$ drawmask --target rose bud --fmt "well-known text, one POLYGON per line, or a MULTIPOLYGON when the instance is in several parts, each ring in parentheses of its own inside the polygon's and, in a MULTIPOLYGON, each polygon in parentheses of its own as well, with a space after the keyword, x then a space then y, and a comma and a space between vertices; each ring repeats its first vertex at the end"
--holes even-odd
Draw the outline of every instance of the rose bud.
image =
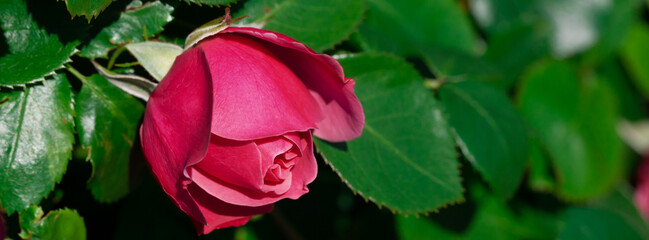
POLYGON ((303 44, 279 33, 252 28, 229 27, 216 34, 202 40, 176 58, 170 70, 150 96, 140 131, 143 150, 153 174, 166 193, 180 209, 190 216, 199 233, 206 234, 217 228, 243 225, 254 215, 271 212, 273 203, 285 198, 296 199, 308 192, 307 185, 316 178, 317 166, 313 151, 312 134, 322 139, 334 142, 351 140, 361 135, 365 120, 361 104, 353 92, 354 80, 344 77, 343 69, 337 61, 328 55, 318 54, 303 44))

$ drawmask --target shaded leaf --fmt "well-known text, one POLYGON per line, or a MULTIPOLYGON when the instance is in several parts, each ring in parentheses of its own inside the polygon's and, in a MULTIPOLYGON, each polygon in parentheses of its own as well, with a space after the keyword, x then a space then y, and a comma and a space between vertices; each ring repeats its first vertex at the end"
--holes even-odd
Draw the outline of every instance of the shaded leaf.
POLYGON ((163 30, 163 26, 172 20, 171 12, 173 11, 173 7, 157 1, 138 6, 131 5, 126 11, 122 13, 117 21, 102 29, 96 37, 90 41, 90 43, 81 50, 80 55, 89 58, 93 58, 106 57, 109 50, 121 44, 127 43, 140 42, 152 37, 163 30))
POLYGON ((619 181, 625 168, 625 162, 622 158, 622 144, 615 130, 618 117, 615 102, 609 89, 597 79, 590 79, 581 87, 577 75, 571 64, 546 62, 533 68, 524 78, 524 83, 519 93, 521 112, 528 122, 537 132, 540 137, 542 144, 546 146, 553 163, 557 177, 558 193, 562 197, 570 199, 581 199, 593 197, 606 193, 619 181))
MULTIPOLYGON (((553 213, 541 211, 526 205, 512 206, 515 204, 505 204, 500 197, 493 195, 485 195, 476 204, 473 208, 465 203, 441 210, 439 214, 435 213, 427 217, 395 216, 400 239, 406 240, 429 239, 473 239, 477 240, 488 239, 556 239, 559 232, 559 220, 553 213), (460 227, 453 225, 451 218, 455 219, 459 218, 466 226, 460 227), (464 215, 468 215, 469 219, 463 220, 464 215)), ((472 189, 472 194, 483 190, 476 191, 472 189)))
POLYGON ((4 102, 0 106, 0 173, 0 205, 8 214, 25 209, 31 204, 36 204, 52 190, 56 183, 60 181, 71 155, 74 139, 74 111, 70 86, 64 75, 55 75, 51 80, 19 90, 0 92, 0 97, 4 102))
POLYGON ((407 0, 401 1, 375 0, 367 0, 368 8, 365 19, 359 28, 363 49, 372 50, 386 51, 405 56, 417 55, 420 47, 425 46, 434 47, 472 54, 476 53, 476 38, 467 16, 462 11, 456 1, 450 0, 426 1, 407 0))
POLYGON ((450 82, 443 85, 439 92, 445 111, 449 117, 449 122, 457 134, 457 142, 464 155, 473 166, 479 171, 495 192, 504 197, 509 197, 513 195, 521 180, 527 161, 528 144, 525 126, 521 118, 503 93, 481 83, 470 80, 450 82))
POLYGON ((411 213, 421 213, 431 211, 444 205, 462 200, 462 191, 453 140, 446 121, 441 112, 439 104, 423 86, 423 81, 414 69, 401 59, 389 56, 368 54, 339 59, 346 72, 346 76, 354 78, 356 82, 355 91, 363 105, 366 117, 366 124, 361 137, 346 143, 331 143, 316 139, 317 146, 328 162, 353 191, 381 206, 385 206, 396 212, 411 213))
MULTIPOLYGON (((647 118, 648 114, 646 107, 645 108, 642 92, 642 87, 634 85, 633 78, 628 76, 628 74, 624 69, 618 58, 609 58, 599 65, 597 71, 598 75, 603 79, 605 84, 615 93, 614 96, 616 99, 617 106, 622 116, 626 119, 635 121, 647 118)), ((645 71, 637 68, 633 70, 629 69, 629 73, 636 70, 645 71)), ((641 53, 644 49, 644 48, 636 50, 641 53)), ((623 60, 627 60, 623 56, 623 60)), ((632 65, 626 65, 629 67, 632 65)))
POLYGON ((73 17, 78 16, 85 16, 89 23, 93 18, 98 16, 106 7, 111 4, 113 0, 65 0, 67 8, 70 13, 73 17))
POLYGON ((167 73, 177 56, 181 54, 183 50, 180 46, 169 43, 146 41, 148 42, 132 43, 125 46, 129 52, 135 56, 138 61, 156 80, 160 81, 167 73))
POLYGON ((489 40, 487 50, 483 56, 484 60, 493 64, 502 75, 502 79, 496 84, 504 89, 508 89, 513 86, 527 68, 536 61, 550 54, 550 49, 548 37, 550 30, 547 26, 540 25, 534 26, 526 26, 514 28, 512 30, 502 34, 492 35, 489 40))
POLYGON ((647 63, 649 63, 649 48, 647 48, 647 44, 649 41, 649 26, 642 24, 637 24, 632 30, 622 48, 621 55, 623 61, 635 84, 638 88, 644 94, 645 98, 649 98, 649 67, 647 67, 647 63))
POLYGON ((247 2, 242 10, 235 15, 240 16, 246 15, 250 17, 242 19, 242 23, 262 22, 264 29, 278 32, 291 37, 303 43, 317 52, 332 48, 336 44, 342 41, 355 31, 363 16, 364 8, 364 0, 341 0, 317 1, 274 0, 255 0, 247 2))
POLYGON ((80 144, 89 150, 87 158, 92 164, 93 172, 88 184, 95 199, 101 202, 111 202, 123 197, 129 190, 129 155, 141 116, 144 109, 141 103, 110 83, 100 75, 92 75, 86 80, 77 98, 77 128, 80 144))
POLYGON ((74 210, 68 209, 67 208, 50 211, 47 215, 43 217, 43 210, 39 207, 32 205, 30 208, 20 214, 21 233, 19 234, 21 238, 39 240, 39 239, 48 240, 53 239, 86 240, 86 230, 83 218, 74 210))
POLYGON ((25 86, 25 84, 43 81, 45 76, 54 74, 54 70, 61 68, 63 64, 69 61, 69 57, 76 52, 76 42, 63 45, 56 36, 47 34, 44 30, 40 29, 27 11, 25 3, 21 0, 9 0, 0 2, 0 18, 3 20, 0 22, 10 53, 0 58, 0 86, 8 87, 25 86))

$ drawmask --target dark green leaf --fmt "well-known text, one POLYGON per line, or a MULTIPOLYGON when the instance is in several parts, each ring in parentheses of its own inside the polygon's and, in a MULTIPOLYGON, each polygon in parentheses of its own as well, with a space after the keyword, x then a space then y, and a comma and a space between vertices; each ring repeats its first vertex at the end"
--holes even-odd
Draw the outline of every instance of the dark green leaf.
POLYGON ((590 207, 608 211, 617 215, 624 219, 624 222, 634 229, 632 230, 642 236, 642 239, 649 239, 649 229, 647 223, 640 214, 634 203, 632 196, 632 188, 626 184, 622 184, 613 192, 604 198, 595 200, 590 203, 590 207))
POLYGON ((614 192, 603 198, 593 201, 584 207, 573 207, 568 210, 564 219, 565 225, 560 238, 563 239, 649 239, 649 229, 646 223, 634 205, 631 195, 631 191, 630 187, 626 185, 622 185, 614 192))
POLYGON ((501 92, 475 81, 469 80, 450 82, 443 85, 439 92, 442 101, 449 116, 449 122, 456 132, 458 145, 469 162, 481 173, 484 178, 497 193, 504 197, 509 197, 515 192, 521 180, 527 161, 528 142, 524 123, 505 95, 501 92))
POLYGON ((527 121, 537 132, 542 142, 547 148, 554 165, 557 176, 558 192, 560 196, 570 199, 582 199, 597 196, 608 192, 621 177, 625 168, 625 162, 622 158, 622 144, 617 135, 615 128, 618 116, 615 101, 609 89, 597 79, 589 79, 580 87, 577 74, 570 64, 558 63, 542 63, 531 70, 524 78, 524 83, 520 93, 520 102, 521 110, 527 121))
MULTIPOLYGON (((600 65, 598 71, 598 75, 604 80, 606 85, 609 86, 614 93, 614 97, 617 98, 617 106, 622 116, 626 119, 633 121, 635 121, 647 118, 648 114, 644 102, 640 87, 634 86, 632 79, 630 79, 624 70, 618 58, 609 58, 600 65)), ((642 51, 643 49, 638 49, 638 51, 642 51)))
MULTIPOLYGON (((515 28, 503 34, 493 35, 489 40, 487 50, 484 55, 484 59, 494 65, 503 76, 497 84, 504 89, 509 89, 520 77, 529 65, 541 58, 549 55, 550 49, 548 41, 549 30, 547 26, 541 25, 529 26, 515 28)), ((472 66, 470 65, 464 68, 472 66)))
POLYGON ((22 230, 19 236, 24 239, 45 240, 67 239, 65 240, 86 240, 86 230, 83 218, 74 210, 66 209, 68 208, 50 211, 44 218, 42 208, 32 205, 30 208, 20 214, 20 222, 22 230))
POLYGON ((542 192, 551 192, 555 191, 556 187, 556 182, 552 169, 552 164, 548 158, 538 139, 534 138, 530 143, 530 149, 529 153, 530 163, 528 179, 528 185, 532 190, 542 192))
POLYGON ((644 24, 638 24, 632 30, 623 46, 621 53, 622 59, 624 62, 626 68, 629 72, 636 85, 642 92, 646 98, 649 98, 649 67, 647 67, 647 63, 649 63, 649 48, 647 48, 647 43, 649 43, 649 27, 644 24))
POLYGON ((434 47, 472 54, 476 53, 476 37, 468 19, 460 8, 457 1, 451 0, 424 1, 408 0, 398 1, 378 0, 367 0, 368 9, 365 19, 359 28, 363 48, 370 50, 386 51, 405 56, 417 55, 420 47, 425 46, 434 47))
POLYGON ((92 58, 106 57, 109 50, 121 44, 128 43, 139 42, 147 39, 162 31, 164 26, 172 20, 171 12, 173 11, 173 7, 157 1, 156 2, 148 3, 142 6, 132 5, 124 12, 120 16, 118 20, 100 31, 100 33, 86 46, 81 50, 80 54, 85 57, 92 58))
POLYGON ((591 240, 599 239, 603 240, 608 239, 626 239, 630 240, 639 239, 645 239, 637 232, 620 216, 604 210, 578 207, 577 207, 572 207, 566 213, 564 229, 559 238, 560 239, 575 239, 573 240, 587 239, 591 240))
POLYGON ((448 239, 474 239, 478 240, 485 239, 556 239, 559 230, 558 219, 553 214, 535 209, 525 205, 514 207, 504 204, 501 198, 493 195, 487 195, 476 202, 477 207, 464 204, 452 206, 448 209, 442 209, 439 214, 435 213, 428 215, 430 217, 396 216, 396 224, 401 240, 448 239), (453 222, 462 222, 457 224, 453 222))
POLYGON ((25 84, 43 81, 45 76, 53 74, 56 69, 61 68, 63 64, 69 61, 69 57, 76 52, 76 43, 71 43, 64 46, 55 35, 49 35, 43 30, 39 28, 28 13, 24 2, 20 0, 8 0, 0 2, 0 22, 10 53, 0 58, 0 86, 8 87, 25 86, 25 84))
POLYGON ((439 207, 462 199, 462 191, 453 139, 439 105, 430 92, 423 87, 423 81, 414 69, 401 59, 385 55, 373 55, 369 54, 340 59, 348 77, 356 79, 355 91, 363 105, 366 116, 366 124, 361 137, 346 143, 331 143, 316 139, 318 149, 346 183, 357 193, 381 206, 385 206, 397 212, 410 213, 420 213, 434 210, 439 207))
POLYGON ((237 2, 239 0, 183 0, 188 3, 192 3, 200 5, 214 6, 218 6, 222 5, 229 6, 232 4, 237 2))
POLYGON ((70 86, 64 75, 55 75, 53 79, 19 90, 0 92, 0 98, 3 102, 0 106, 0 173, 0 205, 8 214, 25 209, 31 204, 36 204, 51 191, 60 180, 67 167, 67 163, 71 156, 71 152, 74 140, 74 111, 70 86))
POLYGON ((242 20, 245 22, 258 22, 265 23, 263 28, 269 30, 285 34, 303 43, 318 52, 329 49, 346 38, 355 31, 363 16, 364 8, 364 0, 340 0, 318 1, 275 0, 255 0, 246 2, 244 9, 236 15, 246 15, 250 17, 242 20))
POLYGON ((96 199, 101 202, 111 202, 123 197, 129 190, 129 156, 140 118, 143 112, 143 107, 141 103, 110 83, 100 75, 91 75, 85 82, 77 98, 77 129, 81 145, 89 150, 87 158, 93 164, 93 173, 88 185, 96 199))
POLYGON ((73 17, 78 16, 85 16, 89 23, 93 18, 98 16, 104 9, 110 5, 113 0, 65 0, 68 10, 73 17))

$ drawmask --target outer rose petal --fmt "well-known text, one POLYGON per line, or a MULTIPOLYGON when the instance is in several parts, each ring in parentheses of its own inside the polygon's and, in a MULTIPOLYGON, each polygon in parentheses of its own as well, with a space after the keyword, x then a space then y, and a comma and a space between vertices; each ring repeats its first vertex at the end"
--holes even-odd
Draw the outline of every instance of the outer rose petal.
POLYGON ((240 226, 248 222, 249 219, 253 216, 270 212, 273 208, 272 204, 256 207, 239 206, 226 203, 210 195, 195 184, 190 184, 188 187, 189 192, 198 205, 207 222, 207 224, 195 221, 193 221, 196 228, 199 233, 207 234, 215 229, 234 226, 240 226))
POLYGON ((169 72, 154 91, 149 99, 140 132, 143 150, 153 174, 164 190, 177 206, 195 221, 205 222, 205 219, 198 206, 187 192, 186 187, 188 181, 183 174, 185 167, 201 160, 206 154, 210 136, 211 112, 204 110, 212 107, 212 85, 209 74, 207 62, 201 49, 192 49, 179 56, 174 63, 169 72))
POLYGON ((188 168, 189 173, 193 181, 208 193, 227 203, 244 206, 261 206, 273 203, 285 198, 297 199, 302 195, 308 192, 307 184, 311 183, 316 178, 317 172, 317 164, 313 152, 313 148, 311 136, 308 131, 305 138, 308 142, 306 149, 303 150, 303 155, 298 161, 292 170, 291 185, 286 193, 279 195, 269 193, 257 192, 228 183, 217 178, 213 177, 194 167, 188 168))
POLYGON ((258 38, 262 44, 272 52, 301 79, 314 96, 323 111, 324 119, 317 123, 317 129, 313 132, 316 136, 329 141, 348 141, 361 135, 365 120, 364 113, 360 102, 353 92, 354 81, 350 79, 345 79, 343 70, 339 63, 329 55, 323 54, 318 54, 303 44, 285 35, 264 30, 252 28, 229 27, 218 34, 235 33, 244 34, 258 38))
POLYGON ((236 140, 250 140, 276 136, 293 131, 305 131, 316 127, 316 122, 323 120, 322 112, 318 104, 310 94, 300 79, 275 56, 263 46, 249 37, 235 34, 218 34, 211 38, 204 40, 197 46, 204 49, 210 66, 214 88, 213 93, 214 99, 213 112, 212 133, 225 138, 236 140))

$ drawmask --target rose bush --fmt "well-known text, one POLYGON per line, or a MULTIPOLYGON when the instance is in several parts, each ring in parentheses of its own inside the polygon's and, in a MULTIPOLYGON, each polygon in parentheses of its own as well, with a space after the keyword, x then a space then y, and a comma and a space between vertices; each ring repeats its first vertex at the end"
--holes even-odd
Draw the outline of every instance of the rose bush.
POLYGON ((285 198, 296 199, 308 192, 307 185, 315 179, 317 170, 312 143, 312 134, 327 141, 348 141, 361 135, 365 119, 361 105, 354 93, 354 80, 344 77, 343 69, 336 60, 327 55, 318 54, 303 44, 281 34, 253 28, 229 27, 224 30, 203 40, 177 57, 170 70, 154 91, 149 99, 140 133, 143 149, 153 174, 166 193, 180 209, 190 216, 199 233, 208 233, 214 229, 245 224, 252 216, 271 211, 273 203, 285 198))

